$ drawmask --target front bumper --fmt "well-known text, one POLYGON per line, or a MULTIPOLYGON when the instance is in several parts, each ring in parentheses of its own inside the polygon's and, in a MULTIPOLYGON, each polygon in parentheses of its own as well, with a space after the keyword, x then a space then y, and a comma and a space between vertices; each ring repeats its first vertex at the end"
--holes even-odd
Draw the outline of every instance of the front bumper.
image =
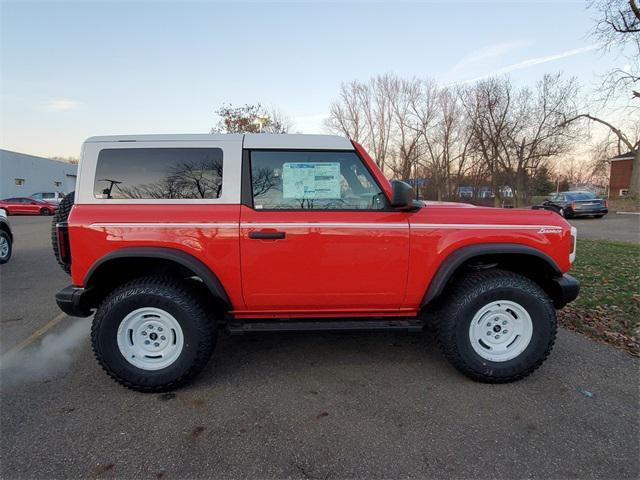
POLYGON ((556 309, 560 309, 577 298, 580 290, 580 284, 578 280, 569 274, 564 274, 562 277, 553 279, 553 285, 552 283, 554 305, 556 309))
POLYGON ((61 310, 68 315, 76 317, 87 317, 92 314, 91 309, 87 307, 89 290, 71 285, 56 293, 56 302, 61 310))

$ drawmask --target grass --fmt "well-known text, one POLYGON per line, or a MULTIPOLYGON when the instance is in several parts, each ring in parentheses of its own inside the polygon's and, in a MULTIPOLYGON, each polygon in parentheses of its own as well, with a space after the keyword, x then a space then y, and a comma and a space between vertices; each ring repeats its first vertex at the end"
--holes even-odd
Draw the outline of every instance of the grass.
POLYGON ((578 240, 576 261, 570 273, 581 282, 581 291, 577 300, 558 313, 560 324, 566 328, 582 333, 596 340, 611 344, 636 356, 640 356, 640 245, 627 244, 604 241, 578 240))
POLYGON ((609 199, 609 210, 617 212, 619 211, 624 212, 640 212, 640 203, 637 199, 625 198, 619 198, 615 199, 609 199))

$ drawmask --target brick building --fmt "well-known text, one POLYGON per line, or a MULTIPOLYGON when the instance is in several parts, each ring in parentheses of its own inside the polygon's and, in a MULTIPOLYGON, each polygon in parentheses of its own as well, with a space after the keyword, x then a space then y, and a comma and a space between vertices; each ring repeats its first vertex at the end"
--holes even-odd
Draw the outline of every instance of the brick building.
POLYGON ((632 165, 634 153, 633 151, 613 157, 610 161, 610 173, 609 186, 610 198, 617 198, 626 195, 630 187, 630 183, 632 170, 632 165))

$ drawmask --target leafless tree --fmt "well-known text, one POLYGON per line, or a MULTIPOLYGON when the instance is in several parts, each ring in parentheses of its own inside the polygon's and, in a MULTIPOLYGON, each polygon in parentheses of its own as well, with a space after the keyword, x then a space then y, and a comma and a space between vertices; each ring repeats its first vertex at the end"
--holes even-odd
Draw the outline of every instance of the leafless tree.
POLYGON ((373 78, 367 84, 356 81, 341 85, 339 99, 331 105, 329 115, 326 126, 332 131, 346 135, 365 146, 375 159, 377 164, 381 169, 385 169, 390 148, 392 124, 392 113, 389 95, 392 88, 394 79, 390 74, 373 78))
POLYGON ((413 114, 413 106, 421 94, 421 82, 415 79, 407 80, 392 78, 389 83, 388 90, 391 111, 392 135, 392 147, 391 160, 388 165, 394 175, 402 179, 417 179, 418 173, 420 150, 420 141, 421 131, 417 120, 413 114))
POLYGON ((615 121, 593 111, 594 105, 584 108, 583 112, 567 119, 567 123, 583 120, 603 126, 617 138, 619 155, 627 151, 635 153, 630 184, 629 195, 635 198, 640 198, 640 134, 636 126, 640 123, 640 35, 640 6, 636 0, 594 0, 588 5, 598 13, 599 18, 594 28, 593 34, 600 42, 604 51, 609 52, 614 50, 627 59, 626 68, 616 68, 607 73, 602 84, 604 107, 611 103, 618 97, 622 96, 630 100, 619 116, 622 120, 615 121))
POLYGON ((360 101, 360 90, 365 86, 355 80, 351 82, 342 84, 339 93, 339 99, 330 105, 329 116, 326 122, 326 127, 332 132, 344 135, 360 143, 366 143, 367 138, 365 134, 364 116, 362 112, 360 101))
POLYGON ((466 112, 473 129, 473 135, 469 146, 483 158, 497 205, 502 201, 501 187, 508 185, 513 193, 516 206, 523 205, 528 194, 528 179, 541 164, 568 151, 575 129, 565 123, 565 119, 576 112, 572 99, 576 96, 577 85, 574 78, 566 80, 559 75, 545 75, 533 90, 528 88, 515 88, 507 78, 494 78, 480 82, 466 89, 462 95, 466 112))
POLYGON ((500 167, 509 163, 503 156, 508 151, 505 142, 508 137, 508 131, 511 127, 512 95, 513 88, 508 79, 491 78, 480 82, 467 88, 463 93, 463 102, 466 113, 472 119, 473 131, 473 147, 482 159, 485 165, 485 169, 489 177, 491 190, 495 196, 494 203, 498 207, 501 202, 501 192, 498 175, 500 167))

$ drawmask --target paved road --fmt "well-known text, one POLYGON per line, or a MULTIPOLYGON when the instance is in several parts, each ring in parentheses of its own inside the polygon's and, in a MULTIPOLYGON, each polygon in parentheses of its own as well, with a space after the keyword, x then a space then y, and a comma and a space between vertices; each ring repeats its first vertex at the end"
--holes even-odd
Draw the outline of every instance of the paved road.
POLYGON ((569 222, 578 229, 578 238, 583 238, 601 240, 609 240, 618 242, 635 243, 640 243, 640 215, 622 214, 611 213, 600 219, 588 218, 574 219, 570 219, 569 222))
MULTIPOLYGON (((65 319, 40 342, 2 366, 0 393, 0 476, 4 478, 88 477, 93 478, 299 478, 304 479, 408 477, 467 478, 637 478, 640 474, 638 360, 569 332, 561 331, 552 356, 538 372, 524 381, 504 386, 483 385, 466 380, 446 363, 428 336, 396 334, 300 334, 233 337, 222 336, 212 362, 195 383, 172 394, 145 395, 126 390, 106 378, 92 357, 87 336, 89 320, 65 319)), ((57 315, 51 295, 68 280, 49 256, 46 219, 13 219, 17 242, 13 263, 0 267, 1 338, 5 350, 57 315)))

